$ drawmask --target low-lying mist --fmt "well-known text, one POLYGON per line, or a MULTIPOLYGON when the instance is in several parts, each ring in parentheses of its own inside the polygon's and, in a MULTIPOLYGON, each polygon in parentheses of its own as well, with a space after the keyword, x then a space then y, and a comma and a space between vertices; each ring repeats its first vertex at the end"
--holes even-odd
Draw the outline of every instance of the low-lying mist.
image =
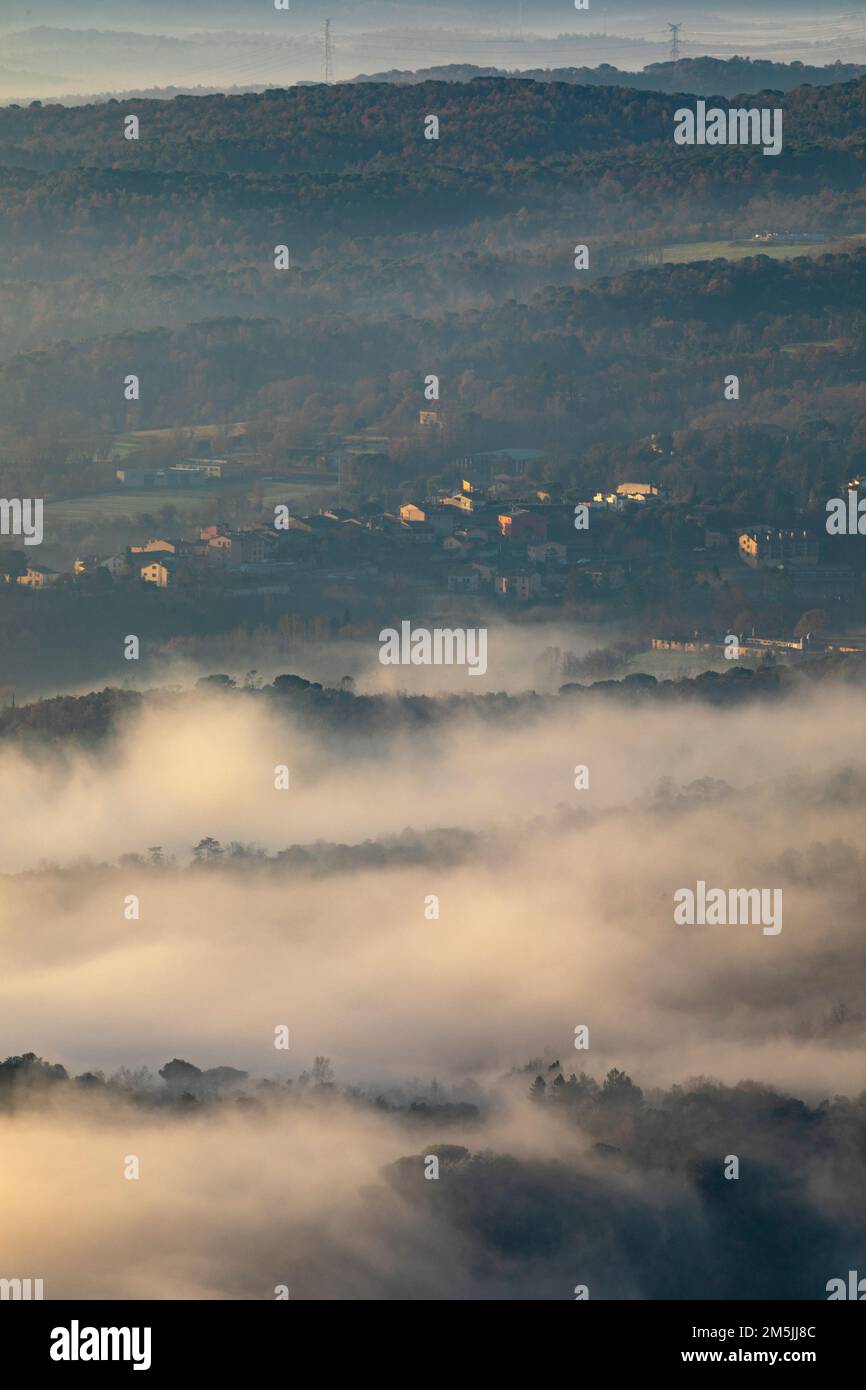
POLYGON ((170 1050, 267 1072, 275 1024, 289 1024, 299 1062, 325 1052, 346 1075, 476 1073, 569 1044, 577 1024, 590 1025, 594 1060, 641 1068, 645 1079, 662 1084, 700 1070, 734 1082, 747 1075, 799 1088, 857 1088, 863 1076, 862 810, 866 787, 864 752, 852 735, 860 709, 857 692, 822 686, 792 698, 722 709, 669 707, 596 697, 507 700, 488 711, 465 699, 437 706, 438 718, 354 728, 351 699, 344 715, 326 723, 257 691, 150 696, 98 750, 22 743, 1 746, 0 789, 10 814, 0 851, 5 957, 0 994, 0 1046, 13 1053, 29 1048, 77 1068, 136 1060, 154 1065, 170 1050), (677 927, 672 894, 699 881, 726 889, 783 889, 783 930, 771 937, 758 925, 677 927))
MULTIPOLYGON (((292 1085, 235 1082, 219 1100, 174 1087, 171 1101, 141 1078, 36 1080, 37 1060, 17 1057, 0 1066, 0 1123, 8 1197, 4 1231, 4 1267, 15 1277, 43 1279, 45 1298, 320 1299, 822 1298, 860 1257, 866 1224, 861 1178, 866 1099, 827 1102, 815 1107, 751 1082, 729 1089, 699 1078, 684 1087, 646 1093, 621 1071, 612 1070, 601 1084, 583 1072, 566 1077, 560 1064, 531 1063, 477 1096, 478 1105, 450 1103, 443 1088, 429 1088, 421 1101, 359 1088, 337 1089, 324 1058, 292 1085)), ((164 1073, 195 1069, 175 1060, 164 1073)))
POLYGON ((863 1230, 858 1181, 864 1150, 864 942, 866 756, 855 735, 863 703, 857 690, 819 684, 789 696, 719 708, 594 695, 437 701, 435 720, 394 707, 394 722, 363 723, 360 698, 330 721, 255 689, 150 694, 97 746, 25 741, 0 743, 0 790, 8 815, 0 854, 3 960, 0 982, 0 1055, 34 1052, 74 1074, 187 1059, 202 1068, 238 1067, 274 1086, 184 1108, 144 1103, 110 1088, 61 1087, 0 1119, 11 1218, 3 1262, 52 1280, 48 1296, 271 1297, 277 1283, 306 1298, 568 1297, 579 1282, 608 1297, 822 1297, 825 1280, 856 1266, 838 1206, 840 1190, 863 1230), (782 931, 769 936, 759 923, 675 926, 673 893, 701 882, 724 889, 782 889, 782 931), (739 1194, 742 1232, 772 1218, 791 1225, 762 1263, 726 1248, 713 1275, 695 1271, 739 1194), (615 1092, 612 1111, 580 1083, 557 1104, 571 1072, 602 1082, 614 1068, 628 1073, 644 1096, 615 1092), (481 1098, 472 1118, 407 1113, 413 1097, 481 1098), (328 1057, 340 1084, 298 1091, 298 1079, 317 1057, 328 1057), (805 1149, 796 1173, 790 1166, 791 1122, 805 1149), (720 1177, 729 1154, 744 1164, 739 1183, 720 1177), (424 1156, 441 1155, 440 1180, 425 1180, 424 1156), (141 1157, 141 1179, 123 1180, 127 1154, 141 1157), (548 1078, 547 1094, 528 1098, 536 1070, 548 1078), (274 1048, 278 1029, 288 1029, 289 1050, 274 1048))

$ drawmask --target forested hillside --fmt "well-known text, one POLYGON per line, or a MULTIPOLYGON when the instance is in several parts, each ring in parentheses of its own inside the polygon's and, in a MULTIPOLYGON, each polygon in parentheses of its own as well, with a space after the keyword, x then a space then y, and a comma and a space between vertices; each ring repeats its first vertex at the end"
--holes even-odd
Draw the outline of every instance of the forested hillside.
MULTIPOLYGON (((770 160, 757 148, 676 147, 672 138, 674 110, 693 98, 606 87, 492 78, 457 84, 309 86, 252 95, 0 110, 0 413, 0 469, 7 488, 39 485, 49 495, 107 485, 98 446, 115 431, 245 420, 283 446, 317 447, 365 427, 388 435, 392 471, 368 487, 393 504, 400 482, 429 478, 454 454, 517 443, 545 449, 550 479, 581 488, 629 462, 642 439, 664 431, 675 446, 656 469, 677 495, 799 508, 862 465, 864 280, 866 78, 784 95, 784 151, 770 160), (823 238, 829 254, 789 258, 663 266, 667 248, 745 240, 768 228, 823 238), (421 382, 433 370, 442 382, 442 431, 434 438, 417 435, 421 382), (723 401, 722 382, 733 371, 744 386, 736 407, 723 401), (141 400, 127 403, 120 385, 130 371, 142 380, 141 400), (289 247, 290 269, 274 270, 274 247, 289 247), (425 116, 439 116, 439 140, 424 140, 425 116), (124 119, 139 117, 139 139, 124 140, 124 119), (578 242, 589 247, 589 269, 573 266, 578 242)), ((779 105, 781 94, 764 92, 749 103, 779 105)))

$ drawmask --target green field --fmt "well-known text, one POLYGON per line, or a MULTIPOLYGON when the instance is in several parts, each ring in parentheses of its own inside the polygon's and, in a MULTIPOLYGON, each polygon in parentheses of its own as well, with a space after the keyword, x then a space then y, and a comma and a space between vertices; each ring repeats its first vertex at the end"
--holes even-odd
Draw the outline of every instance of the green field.
POLYGON ((628 669, 629 673, 643 673, 654 676, 659 680, 674 680, 685 677, 692 678, 706 671, 712 670, 724 674, 735 666, 753 668, 760 664, 760 656, 751 654, 741 657, 736 663, 719 654, 704 652, 692 653, 659 649, 650 649, 628 659, 628 669))
POLYGON ((206 425, 169 427, 137 430, 124 432, 114 435, 110 453, 113 460, 122 462, 149 443, 157 443, 171 440, 179 435, 189 436, 189 442, 205 439, 213 440, 221 431, 230 439, 241 439, 246 434, 247 422, 230 422, 223 425, 206 425))
POLYGON ((866 239, 866 233, 852 235, 838 240, 791 244, 755 243, 739 244, 728 241, 699 241, 676 244, 664 247, 663 260, 667 263, 683 263, 716 259, 739 260, 763 254, 773 259, 789 259, 799 256, 813 256, 842 251, 852 244, 862 243, 866 239))
POLYGON ((850 345, 846 339, 840 339, 804 341, 781 346, 780 351, 784 353, 791 353, 799 351, 819 349, 837 351, 845 351, 850 345))
MULTIPOLYGON (((46 520, 53 519, 60 523, 92 523, 101 517, 116 521, 126 517, 134 518, 145 513, 157 515, 167 506, 172 506, 179 519, 195 521, 215 514, 217 499, 256 489, 253 480, 246 483, 220 486, 204 485, 189 490, 171 489, 125 489, 119 486, 113 491, 46 503, 45 508, 46 520)), ((297 505, 314 496, 333 496, 337 487, 332 483, 285 483, 269 482, 260 487, 264 505, 267 509, 281 502, 297 505)))

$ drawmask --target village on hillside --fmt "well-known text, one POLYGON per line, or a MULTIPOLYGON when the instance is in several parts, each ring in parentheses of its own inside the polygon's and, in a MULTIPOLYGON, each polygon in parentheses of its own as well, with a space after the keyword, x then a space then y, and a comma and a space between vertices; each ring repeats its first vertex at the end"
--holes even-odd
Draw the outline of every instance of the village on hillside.
MULTIPOLYGON (((308 510, 277 501, 245 521, 190 522, 189 492, 204 497, 232 471, 229 459, 188 459, 154 471, 127 466, 116 470, 117 491, 149 489, 155 499, 150 528, 115 550, 74 555, 65 565, 41 563, 19 548, 0 553, 5 583, 33 591, 134 587, 205 600, 242 595, 296 600, 308 617, 346 613, 359 598, 409 604, 414 610, 485 606, 506 613, 626 617, 639 625, 651 650, 721 656, 732 624, 752 658, 793 660, 829 649, 862 650, 854 631, 865 576, 840 559, 819 526, 782 527, 762 518, 739 522, 708 505, 675 503, 651 477, 615 483, 576 501, 538 485, 540 449, 508 448, 456 459, 451 466, 452 484, 385 510, 373 505, 324 505, 308 510), (671 621, 670 596, 687 588, 702 599, 704 611, 671 621), (176 516, 169 500, 182 494, 188 502, 180 523, 157 528, 155 503, 168 498, 162 517, 176 516), (779 612, 787 613, 788 630, 779 628, 779 612)), ((338 454, 337 484, 350 477, 353 460, 338 454)), ((280 497, 278 480, 271 479, 270 497, 280 497)))

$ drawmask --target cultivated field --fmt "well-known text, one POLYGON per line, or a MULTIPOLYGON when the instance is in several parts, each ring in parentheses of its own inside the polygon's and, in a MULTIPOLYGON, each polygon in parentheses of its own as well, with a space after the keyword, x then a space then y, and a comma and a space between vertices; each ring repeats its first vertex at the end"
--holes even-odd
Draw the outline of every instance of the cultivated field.
POLYGON ((739 243, 728 241, 697 241, 676 244, 664 247, 663 260, 667 263, 684 263, 717 259, 738 260, 761 255, 774 259, 790 259, 800 256, 817 256, 831 252, 836 253, 849 249, 851 243, 858 244, 866 240, 866 233, 853 235, 834 241, 829 240, 791 244, 779 243, 739 243))
POLYGON ((218 513, 218 502, 252 493, 261 497, 264 509, 283 502, 300 509, 312 499, 333 498, 337 486, 332 483, 315 484, 306 482, 269 482, 259 485, 249 481, 220 486, 204 485, 184 490, 174 488, 137 490, 118 487, 112 491, 50 502, 45 505, 46 521, 54 520, 60 523, 94 523, 100 518, 115 521, 147 514, 157 516, 167 507, 171 507, 179 520, 197 520, 218 513))

